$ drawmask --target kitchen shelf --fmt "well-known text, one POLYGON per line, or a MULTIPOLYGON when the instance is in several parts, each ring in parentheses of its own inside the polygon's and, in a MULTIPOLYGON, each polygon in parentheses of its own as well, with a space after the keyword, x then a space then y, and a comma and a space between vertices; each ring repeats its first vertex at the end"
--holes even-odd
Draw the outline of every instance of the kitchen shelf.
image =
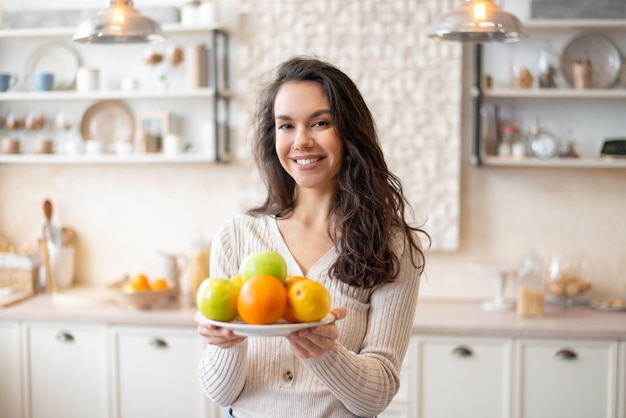
POLYGON ((597 29, 608 30, 612 29, 623 30, 626 25, 626 19, 533 19, 523 22, 524 27, 535 30, 535 29, 539 29, 548 31, 552 30, 557 31, 561 31, 565 29, 597 29))
POLYGON ((558 159, 542 160, 531 158, 521 158, 484 156, 482 160, 483 166, 496 167, 519 167, 540 168, 540 167, 553 168, 626 168, 626 159, 612 159, 608 158, 604 159, 566 159, 568 158, 558 159))
MULTIPOLYGON (((77 27, 51 27, 49 28, 26 28, 0 29, 0 38, 8 38, 12 39, 25 38, 65 37, 72 37, 77 27)), ((177 34, 182 35, 189 34, 208 33, 216 29, 221 29, 218 25, 206 26, 186 26, 179 24, 163 24, 162 28, 165 34, 177 34)))
MULTIPOLYGON (((94 100, 117 99, 131 100, 144 99, 204 99, 213 98, 216 92, 211 88, 200 88, 200 89, 145 91, 136 91, 128 92, 117 90, 105 90, 86 92, 79 92, 75 90, 59 91, 33 92, 6 92, 0 93, 0 101, 60 101, 58 100, 69 101, 76 100, 76 101, 93 99, 94 100)), ((231 91, 221 91, 218 93, 220 98, 231 98, 231 91)))
POLYGON ((182 163, 184 164, 195 163, 216 163, 215 158, 205 155, 183 154, 179 156, 171 156, 155 153, 153 154, 134 154, 126 156, 122 156, 113 154, 91 155, 79 155, 75 156, 48 154, 0 154, 0 164, 61 164, 65 165, 70 164, 84 164, 88 165, 99 164, 172 164, 182 163))
POLYGON ((483 89, 483 96, 486 98, 517 98, 528 99, 532 98, 543 99, 571 99, 575 98, 586 99, 626 99, 626 88, 618 89, 587 89, 583 90, 569 89, 539 89, 537 88, 529 89, 501 88, 483 89))
POLYGON ((555 53, 581 32, 596 32, 606 35, 618 46, 625 38, 626 19, 529 19, 523 23, 529 35, 527 39, 514 46, 493 44, 484 45, 480 44, 474 45, 474 76, 470 92, 474 122, 472 138, 473 142, 471 160, 472 164, 496 167, 546 167, 592 169, 599 168, 626 169, 626 159, 619 158, 612 160, 596 158, 595 150, 602 138, 623 136, 624 125, 620 110, 626 100, 626 89, 623 72, 613 87, 578 90, 563 84, 562 74, 557 82, 558 87, 553 89, 539 88, 536 83, 529 89, 511 88, 507 69, 516 61, 531 69, 535 78, 535 64, 541 49, 548 49, 555 53), (511 119, 525 131, 540 117, 542 125, 547 125, 547 129, 555 133, 558 139, 580 141, 581 159, 562 159, 540 160, 528 157, 521 159, 494 156, 491 149, 489 156, 483 149, 486 143, 483 137, 481 114, 484 105, 496 106, 500 116, 511 119), (492 87, 486 89, 483 84, 483 73, 492 77, 492 87))

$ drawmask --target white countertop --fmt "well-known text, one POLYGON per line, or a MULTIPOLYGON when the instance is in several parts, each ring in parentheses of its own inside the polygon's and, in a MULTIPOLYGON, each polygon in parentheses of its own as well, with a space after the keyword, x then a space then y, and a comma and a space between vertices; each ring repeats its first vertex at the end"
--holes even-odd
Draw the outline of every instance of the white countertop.
MULTIPOLYGON (((481 308, 481 304, 476 302, 419 300, 414 322, 413 333, 423 335, 442 335, 573 338, 614 339, 626 339, 626 312, 611 312, 594 310, 586 306, 576 306, 568 308, 551 305, 546 305, 544 318, 519 318, 514 311, 500 312, 486 311, 481 308)), ((0 320, 63 321, 139 325, 172 326, 184 326, 195 327, 194 317, 196 309, 176 301, 148 310, 139 310, 119 305, 109 297, 105 289, 82 288, 58 295, 39 295, 16 304, 0 309, 0 320)))

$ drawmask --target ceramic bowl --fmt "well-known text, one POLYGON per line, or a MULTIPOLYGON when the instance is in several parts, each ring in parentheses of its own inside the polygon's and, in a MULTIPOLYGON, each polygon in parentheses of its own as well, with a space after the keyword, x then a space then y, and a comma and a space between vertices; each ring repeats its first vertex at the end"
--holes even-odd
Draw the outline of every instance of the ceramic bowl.
POLYGON ((173 288, 163 290, 155 291, 150 290, 130 292, 123 289, 124 282, 118 282, 108 286, 115 300, 122 305, 141 310, 150 309, 164 302, 175 295, 175 289, 173 288))

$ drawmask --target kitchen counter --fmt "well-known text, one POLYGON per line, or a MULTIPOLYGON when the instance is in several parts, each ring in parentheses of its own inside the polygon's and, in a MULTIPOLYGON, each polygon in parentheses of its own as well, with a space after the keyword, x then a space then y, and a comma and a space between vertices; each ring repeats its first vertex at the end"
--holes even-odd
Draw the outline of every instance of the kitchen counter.
MULTIPOLYGON (((423 335, 449 335, 523 337, 626 339, 626 312, 611 312, 594 310, 586 306, 576 306, 568 308, 551 305, 546 305, 544 318, 519 318, 514 311, 498 312, 482 310, 480 303, 474 302, 419 300, 414 322, 413 333, 423 335)), ((6 308, 0 308, 0 319, 18 320, 93 322, 116 324, 174 326, 195 326, 194 317, 196 309, 190 306, 184 306, 177 300, 150 310, 140 310, 122 306, 107 298, 105 289, 103 293, 90 290, 75 291, 66 295, 39 295, 6 308)))

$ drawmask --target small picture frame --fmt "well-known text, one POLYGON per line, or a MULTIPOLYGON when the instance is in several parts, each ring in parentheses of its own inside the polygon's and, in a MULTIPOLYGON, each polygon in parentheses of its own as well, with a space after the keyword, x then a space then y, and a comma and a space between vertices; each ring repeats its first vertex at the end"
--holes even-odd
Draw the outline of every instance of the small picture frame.
POLYGON ((161 151, 163 138, 171 132, 171 116, 169 112, 165 111, 157 112, 139 112, 136 118, 137 133, 135 141, 135 152, 140 153, 157 152, 161 151))

